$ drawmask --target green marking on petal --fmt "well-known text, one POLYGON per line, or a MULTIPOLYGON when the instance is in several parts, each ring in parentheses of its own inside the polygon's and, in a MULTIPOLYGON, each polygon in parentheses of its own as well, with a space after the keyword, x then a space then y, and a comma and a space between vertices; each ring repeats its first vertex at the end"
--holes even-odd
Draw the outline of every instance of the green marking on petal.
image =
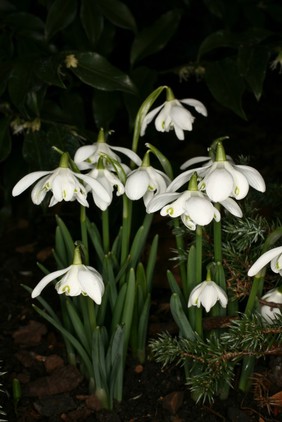
POLYGON ((70 286, 66 285, 67 286, 64 286, 63 290, 62 288, 63 293, 67 294, 67 296, 70 292, 70 286))
POLYGON ((174 209, 171 207, 167 209, 167 212, 171 217, 174 213, 174 209))
POLYGON ((235 195, 239 195, 240 191, 239 187, 237 186, 236 185, 235 191, 235 195))

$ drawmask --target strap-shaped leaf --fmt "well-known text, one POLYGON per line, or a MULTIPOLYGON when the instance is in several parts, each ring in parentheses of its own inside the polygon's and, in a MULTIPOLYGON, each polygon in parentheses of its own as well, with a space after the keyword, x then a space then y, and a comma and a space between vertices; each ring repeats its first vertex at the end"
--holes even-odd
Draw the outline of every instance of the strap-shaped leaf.
POLYGON ((6 159, 10 153, 11 151, 11 138, 9 130, 10 118, 2 118, 0 121, 0 162, 6 159))
POLYGON ((130 29, 136 32, 136 24, 135 19, 130 10, 126 4, 118 0, 98 0, 99 6, 103 14, 110 22, 116 26, 126 29, 130 29))
POLYGON ((45 32, 47 40, 48 39, 52 38, 56 33, 62 30, 72 23, 76 15, 77 5, 77 0, 55 0, 52 4, 48 12, 46 23, 45 32))
POLYGON ((66 258, 68 262, 68 266, 69 265, 72 263, 74 251, 74 242, 72 237, 67 227, 61 218, 57 215, 56 216, 56 221, 61 231, 62 237, 64 241, 66 253, 66 258))
POLYGON ((227 58, 222 60, 209 63, 206 68, 205 79, 209 89, 216 100, 220 103, 234 112, 242 118, 246 120, 246 116, 242 106, 242 96, 245 89, 245 85, 243 80, 238 71, 236 63, 233 59, 227 58))
POLYGON ((138 357, 140 363, 144 363, 146 356, 146 343, 148 331, 148 326, 149 314, 151 303, 151 296, 152 295, 148 294, 147 298, 146 298, 142 312, 139 318, 138 335, 137 355, 137 359, 138 357))
POLYGON ((174 276, 170 270, 167 270, 167 276, 170 288, 172 292, 177 294, 179 299, 181 302, 183 309, 185 309, 187 308, 187 304, 181 291, 180 287, 177 282, 174 276))
POLYGON ((151 244, 151 246, 149 254, 147 261, 146 274, 147 286, 148 292, 150 292, 152 287, 152 283, 157 257, 159 236, 156 234, 153 239, 153 241, 151 244))
POLYGON ((99 39, 102 33, 104 26, 104 20, 96 1, 90 0, 81 0, 80 17, 81 22, 87 36, 90 42, 94 45, 99 39))
POLYGON ((173 179, 173 172, 172 167, 170 162, 160 150, 151 144, 150 143, 146 143, 146 146, 152 151, 159 161, 162 166, 164 170, 164 171, 170 179, 173 179))
POLYGON ((151 26, 144 29, 137 35, 133 43, 130 56, 130 60, 133 65, 136 61, 140 60, 161 50, 164 48, 175 32, 178 27, 181 18, 181 14, 180 10, 176 9, 168 12, 164 14, 151 25, 151 26))
POLYGON ((124 73, 116 67, 111 64, 106 58, 97 53, 91 52, 76 52, 75 56, 78 62, 76 67, 72 67, 71 70, 82 82, 97 89, 108 91, 120 91, 132 94, 136 94, 137 92, 136 88, 128 75, 124 73))
POLYGON ((180 334, 182 336, 187 339, 193 340, 195 336, 195 334, 188 320, 186 315, 183 310, 182 304, 177 293, 173 293, 171 297, 170 304, 171 312, 175 321, 179 328, 180 334))

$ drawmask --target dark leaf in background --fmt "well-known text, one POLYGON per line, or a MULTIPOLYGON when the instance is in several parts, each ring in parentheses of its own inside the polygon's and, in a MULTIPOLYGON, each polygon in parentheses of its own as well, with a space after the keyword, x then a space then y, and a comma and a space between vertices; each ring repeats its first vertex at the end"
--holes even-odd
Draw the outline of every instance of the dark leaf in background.
POLYGON ((77 7, 77 0, 55 0, 52 4, 48 12, 45 31, 47 39, 51 39, 56 33, 62 30, 72 23, 76 15, 77 7))
POLYGON ((33 74, 32 70, 33 68, 33 64, 30 60, 26 62, 19 62, 15 64, 11 71, 10 76, 8 83, 8 90, 11 100, 17 108, 21 108, 26 98, 27 93, 30 89, 32 84, 33 74))
POLYGON ((229 31, 224 30, 220 30, 209 35, 203 40, 199 47, 197 60, 201 60, 202 56, 216 49, 221 48, 227 47, 231 48, 235 48, 236 46, 229 31))
POLYGON ((23 156, 33 170, 52 170, 59 166, 60 156, 52 147, 55 146, 63 151, 67 151, 72 155, 79 145, 79 139, 75 136, 66 128, 59 125, 51 127, 47 132, 42 130, 37 132, 30 132, 25 135, 23 147, 23 156))
POLYGON ((260 45, 259 46, 243 47, 240 48, 238 54, 238 66, 240 74, 244 77, 251 89, 257 100, 259 100, 261 96, 263 89, 263 85, 270 56, 270 52, 268 48, 260 45))
POLYGON ((118 111, 121 107, 121 98, 120 93, 116 92, 112 92, 102 91, 95 90, 93 96, 92 104, 93 108, 93 113, 95 122, 97 128, 103 128, 107 132, 111 128, 111 124, 115 117, 118 111))
POLYGON ((103 30, 104 26, 104 20, 100 10, 95 1, 91 0, 82 0, 81 2, 80 15, 80 19, 85 32, 90 42, 94 45, 99 39, 103 30))
POLYGON ((12 146, 10 133, 9 129, 10 119, 5 117, 0 119, 0 161, 4 161, 7 158, 11 151, 11 146, 12 146))
POLYGON ((77 67, 72 67, 71 70, 82 82, 95 88, 107 91, 113 91, 117 90, 133 94, 136 94, 136 89, 133 83, 127 75, 111 64, 110 64, 108 60, 96 53, 88 52, 82 53, 75 53, 75 56, 78 61, 77 67))
POLYGON ((36 65, 35 72, 38 78, 49 85, 53 85, 61 88, 65 88, 65 85, 63 81, 63 75, 61 70, 62 60, 62 55, 60 54, 58 55, 54 55, 44 59, 39 60, 36 65))
POLYGON ((215 99, 221 104, 235 112, 239 116, 244 119, 246 119, 246 115, 242 107, 242 96, 245 89, 245 85, 243 80, 238 71, 236 62, 229 58, 227 58, 222 60, 214 62, 208 64, 205 75, 205 79, 208 87, 215 99))
POLYGON ((135 19, 130 10, 126 4, 118 0, 96 0, 104 16, 113 24, 121 28, 133 30, 135 33, 137 29, 135 19))
POLYGON ((180 10, 171 10, 163 15, 150 26, 145 28, 137 34, 132 46, 130 57, 131 64, 133 64, 137 61, 160 51, 164 48, 173 35, 177 29, 181 18, 181 14, 180 10))
POLYGON ((44 22, 38 17, 32 14, 24 12, 18 12, 7 15, 4 20, 5 24, 11 26, 18 32, 35 32, 44 34, 44 22))

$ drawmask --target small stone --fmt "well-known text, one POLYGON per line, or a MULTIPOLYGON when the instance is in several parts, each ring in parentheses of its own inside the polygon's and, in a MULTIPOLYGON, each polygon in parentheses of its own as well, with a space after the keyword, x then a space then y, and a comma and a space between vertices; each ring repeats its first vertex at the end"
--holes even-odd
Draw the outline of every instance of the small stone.
POLYGON ((86 398, 85 403, 87 407, 88 408, 92 410, 99 411, 101 408, 101 403, 100 401, 94 393, 86 398))
POLYGON ((53 395, 74 390, 78 385, 82 382, 83 378, 78 369, 71 365, 68 365, 57 369, 50 375, 39 378, 29 383, 26 387, 25 391, 25 395, 31 397, 41 397, 46 396, 53 395))
POLYGON ((162 405, 164 409, 168 410, 170 414, 175 415, 181 406, 182 406, 183 402, 184 395, 183 391, 175 391, 167 395, 163 398, 162 405))
POLYGON ((59 356, 55 354, 49 356, 47 356, 44 363, 46 371, 49 374, 53 372, 54 370, 63 366, 64 366, 64 360, 59 356))
POLYGON ((58 394, 60 395, 49 396, 43 397, 35 402, 34 405, 35 408, 41 416, 51 417, 52 416, 59 415, 64 412, 75 409, 76 405, 75 401, 67 394, 58 394))
POLYGON ((139 364, 135 366, 134 372, 138 374, 142 373, 144 369, 143 365, 139 364))
POLYGON ((47 329, 45 325, 39 322, 32 320, 30 320, 28 324, 19 328, 19 329, 12 334, 15 344, 19 344, 27 346, 32 346, 40 344, 43 335, 47 334, 47 329))

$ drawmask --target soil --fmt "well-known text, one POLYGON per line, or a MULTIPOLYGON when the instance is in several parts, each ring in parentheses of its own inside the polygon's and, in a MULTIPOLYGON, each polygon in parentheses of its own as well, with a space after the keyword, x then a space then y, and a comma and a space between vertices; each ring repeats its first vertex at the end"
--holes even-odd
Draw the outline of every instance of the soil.
MULTIPOLYGON (((129 359, 126 366, 124 389, 124 400, 120 403, 116 403, 113 411, 100 410, 96 396, 89 396, 86 382, 76 368, 68 365, 66 361, 64 345, 58 333, 50 326, 45 323, 33 309, 30 295, 20 284, 34 286, 42 274, 36 265, 36 260, 47 261, 51 258, 51 231, 42 229, 46 224, 33 224, 32 228, 27 220, 20 219, 7 223, 1 238, 1 270, 0 274, 1 292, 0 300, 1 314, 0 330, 2 371, 6 372, 2 379, 1 403, 7 414, 7 421, 29 422, 42 421, 50 422, 71 421, 140 422, 232 421, 249 422, 277 421, 282 420, 282 406, 263 406, 262 397, 255 396, 252 389, 248 395, 244 395, 235 389, 231 391, 228 400, 217 400, 212 404, 196 404, 191 398, 185 383, 183 369, 177 366, 163 368, 149 357, 144 366, 129 359)), ((159 281, 155 289, 149 326, 149 337, 153 337, 159 332, 166 330, 172 333, 178 333, 170 314, 168 303, 170 294, 168 288, 159 281)), ((282 385, 280 376, 280 389, 278 385, 272 385, 271 389, 276 392, 280 392, 282 385)), ((269 362, 265 362, 263 370, 268 369, 269 362)))

